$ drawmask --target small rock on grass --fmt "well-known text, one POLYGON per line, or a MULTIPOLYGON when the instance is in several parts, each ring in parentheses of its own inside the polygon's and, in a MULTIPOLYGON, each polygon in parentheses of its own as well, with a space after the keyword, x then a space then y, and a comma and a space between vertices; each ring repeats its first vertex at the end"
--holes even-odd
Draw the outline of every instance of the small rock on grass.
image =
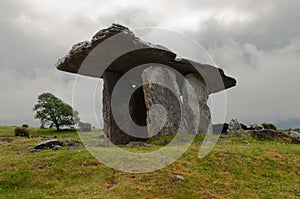
POLYGON ((29 152, 32 153, 40 152, 42 150, 38 149, 29 149, 29 152))
POLYGON ((184 179, 184 177, 182 175, 174 174, 175 177, 179 179, 184 179))

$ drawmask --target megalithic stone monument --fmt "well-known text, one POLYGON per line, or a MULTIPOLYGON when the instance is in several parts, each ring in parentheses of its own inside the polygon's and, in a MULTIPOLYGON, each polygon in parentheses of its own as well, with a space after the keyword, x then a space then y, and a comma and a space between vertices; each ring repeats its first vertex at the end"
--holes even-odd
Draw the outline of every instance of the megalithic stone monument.
POLYGON ((82 42, 75 44, 66 56, 58 61, 56 65, 57 69, 68 72, 103 79, 103 109, 104 131, 107 137, 115 144, 125 144, 131 141, 144 140, 154 135, 167 135, 179 131, 190 133, 206 133, 211 120, 211 115, 207 102, 209 95, 235 86, 237 81, 233 78, 225 75, 223 70, 210 65, 198 63, 190 60, 177 58, 175 53, 164 47, 146 42, 136 37, 133 32, 126 27, 116 24, 114 24, 108 28, 101 30, 89 41, 82 42), (129 115, 122 107, 122 97, 116 102, 121 105, 116 108, 119 117, 124 118, 121 128, 116 121, 116 115, 113 114, 112 107, 112 95, 117 82, 121 79, 124 74, 141 65, 143 66, 137 76, 133 76, 123 81, 122 89, 133 93, 130 100, 126 101, 124 96, 124 103, 129 105, 129 115), (127 132, 134 128, 128 121, 131 120, 137 125, 147 127, 145 131, 140 131, 140 135, 127 132), (180 80, 174 71, 176 71, 185 78, 180 80), (134 90, 135 85, 143 85, 135 91, 134 90), (182 128, 178 130, 180 121, 183 123, 182 128), (189 110, 182 114, 181 109, 189 110), (162 67, 163 65, 171 68, 162 67), (192 96, 193 91, 196 95, 192 96), (167 88, 163 86, 167 84, 167 88), (194 111, 199 109, 199 112, 194 111))

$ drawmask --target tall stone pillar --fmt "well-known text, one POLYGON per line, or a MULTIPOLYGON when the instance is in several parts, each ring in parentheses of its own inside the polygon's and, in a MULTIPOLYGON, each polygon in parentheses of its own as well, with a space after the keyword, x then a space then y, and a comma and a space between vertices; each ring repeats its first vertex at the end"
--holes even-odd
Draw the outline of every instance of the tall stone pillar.
POLYGON ((145 98, 145 102, 147 111, 147 123, 148 133, 149 137, 156 135, 167 135, 178 131, 181 116, 180 97, 180 91, 176 80, 176 76, 175 72, 171 70, 164 67, 158 66, 151 66, 144 70, 142 74, 144 94, 145 98))
POLYGON ((211 119, 211 115, 208 105, 207 107, 207 102, 209 95, 208 88, 202 77, 199 74, 191 73, 186 75, 184 80, 182 92, 183 100, 183 107, 187 110, 185 115, 183 117, 183 128, 181 131, 185 132, 205 134, 208 130, 211 119), (199 106, 199 109, 194 108, 199 106))
MULTIPOLYGON (((116 84, 121 77, 122 76, 121 74, 108 71, 104 71, 106 72, 103 75, 103 83, 104 81, 103 88, 103 114, 104 128, 104 132, 109 140, 114 144, 126 144, 130 141, 134 139, 133 137, 127 134, 120 129, 118 125, 117 125, 112 113, 111 104, 111 98, 113 91, 114 88, 116 84)), ((118 114, 124 114, 123 118, 124 117, 129 117, 131 116, 125 113, 127 112, 120 111, 122 112, 118 112, 118 114)), ((125 87, 127 87, 123 89, 131 89, 129 84, 127 85, 121 85, 125 87)))

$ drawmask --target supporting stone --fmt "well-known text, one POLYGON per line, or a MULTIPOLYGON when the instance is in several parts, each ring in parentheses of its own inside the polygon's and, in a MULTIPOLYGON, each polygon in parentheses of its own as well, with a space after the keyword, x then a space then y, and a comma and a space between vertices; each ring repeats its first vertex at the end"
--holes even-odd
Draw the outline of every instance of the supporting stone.
MULTIPOLYGON (((104 127, 104 131, 108 139, 114 144, 126 144, 132 140, 134 140, 134 138, 121 130, 116 123, 113 116, 111 108, 111 98, 113 90, 116 84, 121 77, 122 75, 113 72, 107 71, 103 74, 103 113, 104 127)), ((120 112, 117 114, 124 114, 124 117, 130 117, 125 113, 127 112, 120 112)), ((122 85, 126 87, 125 89, 130 89, 129 84, 127 85, 122 85)))
POLYGON ((185 78, 182 91, 183 107, 186 111, 184 113, 183 118, 183 122, 181 131, 191 133, 198 133, 202 134, 207 133, 211 120, 211 116, 209 108, 207 105, 207 101, 209 96, 208 88, 205 83, 203 79, 199 74, 191 73, 187 75, 186 74, 185 78))
POLYGON ((176 81, 176 75, 174 71, 165 67, 159 66, 151 66, 144 70, 142 74, 144 94, 145 98, 145 102, 147 110, 147 123, 148 133, 150 137, 156 135, 167 135, 178 131, 181 116, 180 97, 180 93, 178 85, 176 81))

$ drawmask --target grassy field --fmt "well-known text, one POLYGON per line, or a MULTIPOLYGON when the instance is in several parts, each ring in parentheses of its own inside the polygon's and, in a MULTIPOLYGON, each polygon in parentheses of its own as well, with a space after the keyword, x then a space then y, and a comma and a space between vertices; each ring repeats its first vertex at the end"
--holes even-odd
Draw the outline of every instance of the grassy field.
MULTIPOLYGON (((58 151, 46 150, 36 153, 31 153, 27 150, 47 138, 51 138, 55 135, 61 140, 69 139, 75 141, 80 140, 76 132, 56 132, 52 130, 31 129, 32 139, 14 137, 13 127, 0 127, 0 198, 208 198, 300 198, 300 145, 289 144, 290 140, 280 140, 266 141, 258 140, 245 136, 241 138, 233 137, 219 140, 215 148, 203 160, 197 157, 199 148, 202 138, 198 137, 186 153, 178 160, 164 169, 144 174, 133 174, 121 172, 107 167, 99 162, 82 146, 77 146, 73 148, 64 147, 58 151), (183 179, 176 178, 174 174, 182 175, 183 179)), ((157 145, 167 138, 161 138, 157 140, 152 140, 151 143, 157 145)), ((137 146, 132 150, 146 150, 147 147, 137 146)))

